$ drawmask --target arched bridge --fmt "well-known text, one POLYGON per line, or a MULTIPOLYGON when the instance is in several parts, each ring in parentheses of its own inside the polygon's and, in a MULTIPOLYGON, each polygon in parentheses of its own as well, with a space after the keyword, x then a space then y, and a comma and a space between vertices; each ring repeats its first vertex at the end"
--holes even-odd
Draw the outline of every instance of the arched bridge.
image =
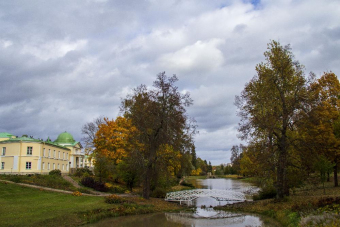
POLYGON ((218 201, 245 201, 246 199, 244 194, 240 192, 237 192, 229 190, 207 189, 195 189, 193 190, 187 190, 167 193, 165 199, 167 201, 173 201, 186 202, 188 203, 200 197, 211 197, 217 200, 218 201))

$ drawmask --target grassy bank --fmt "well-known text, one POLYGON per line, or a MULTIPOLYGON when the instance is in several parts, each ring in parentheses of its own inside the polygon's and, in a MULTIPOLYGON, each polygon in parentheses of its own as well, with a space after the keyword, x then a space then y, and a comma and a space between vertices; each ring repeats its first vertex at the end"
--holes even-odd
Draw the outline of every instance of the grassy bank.
POLYGON ((11 181, 17 183, 22 183, 35 185, 57 189, 65 190, 70 191, 75 191, 78 189, 75 187, 69 182, 64 179, 60 176, 50 175, 0 175, 0 180, 6 180, 11 181))
POLYGON ((1 226, 77 226, 86 223, 94 222, 109 217, 156 212, 161 211, 172 211, 182 209, 177 205, 172 203, 168 203, 161 199, 154 199, 146 200, 136 197, 126 198, 128 202, 121 204, 108 204, 104 202, 104 197, 86 196, 74 196, 70 194, 66 194, 41 190, 12 184, 0 182, 0 214, 0 220, 1 226))
POLYGON ((230 211, 237 211, 255 213, 270 217, 275 219, 283 226, 340 226, 340 189, 333 187, 331 182, 326 185, 326 193, 325 195, 322 188, 305 188, 295 189, 294 194, 282 200, 270 199, 251 202, 240 203, 217 208, 218 209, 230 211))

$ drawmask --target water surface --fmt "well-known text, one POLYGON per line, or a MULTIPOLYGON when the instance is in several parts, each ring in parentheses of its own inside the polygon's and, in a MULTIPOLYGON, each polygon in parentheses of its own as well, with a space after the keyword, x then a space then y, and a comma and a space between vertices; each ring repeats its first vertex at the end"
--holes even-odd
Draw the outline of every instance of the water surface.
MULTIPOLYGON (((223 205, 229 202, 219 202, 212 198, 206 197, 208 198, 199 198, 194 201, 196 208, 193 212, 167 213, 161 213, 142 215, 129 216, 107 219, 88 226, 100 226, 107 227, 105 226, 126 227, 205 227, 209 226, 220 227, 241 227, 248 226, 246 227, 265 226, 277 226, 270 224, 266 224, 261 217, 254 215, 240 213, 220 211, 214 210, 212 207, 219 205, 223 205), (202 208, 204 206, 207 208, 202 208)), ((239 192, 243 192, 249 190, 249 188, 253 189, 253 186, 249 183, 238 180, 230 179, 198 179, 189 181, 198 188, 228 190, 239 192)))

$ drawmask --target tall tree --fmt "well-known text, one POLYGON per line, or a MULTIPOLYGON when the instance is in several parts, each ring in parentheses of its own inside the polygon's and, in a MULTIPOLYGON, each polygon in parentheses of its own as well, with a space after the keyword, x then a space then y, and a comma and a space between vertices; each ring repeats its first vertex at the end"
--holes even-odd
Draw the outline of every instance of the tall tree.
POLYGON ((135 150, 136 154, 140 157, 141 161, 143 192, 143 198, 149 198, 153 182, 157 182, 157 164, 162 158, 162 152, 158 152, 166 145, 169 150, 178 151, 182 153, 189 151, 193 144, 192 136, 195 132, 195 126, 191 124, 190 120, 186 114, 186 108, 192 104, 192 100, 188 94, 181 94, 175 84, 178 80, 176 76, 167 77, 164 72, 157 75, 157 79, 153 85, 154 89, 149 90, 144 84, 134 89, 134 93, 128 96, 122 103, 121 109, 125 117, 131 120, 132 124, 136 127, 139 132, 137 140, 144 145, 143 150, 135 150))
MULTIPOLYGON (((302 112, 301 115, 302 122, 298 125, 300 130, 299 134, 302 135, 304 145, 301 149, 303 154, 307 156, 306 152, 312 152, 316 158, 315 162, 322 157, 322 158, 326 157, 330 162, 334 164, 334 185, 338 187, 338 181, 337 177, 338 169, 338 164, 340 157, 340 130, 338 122, 340 122, 340 98, 340 85, 339 81, 334 73, 326 73, 320 78, 311 84, 310 89, 310 104, 307 112, 302 112)), ((314 163, 306 163, 310 166, 314 166, 314 163)), ((306 162, 305 158, 303 162, 306 162)))
POLYGON ((89 122, 82 126, 82 129, 81 129, 83 136, 81 140, 83 141, 85 145, 84 147, 85 153, 86 155, 90 155, 95 149, 93 142, 96 136, 96 134, 99 128, 99 125, 105 123, 104 118, 105 117, 99 117, 90 122, 89 122))
POLYGON ((242 139, 249 139, 254 141, 261 140, 269 141, 272 146, 272 151, 276 153, 277 157, 276 170, 276 182, 277 194, 279 198, 283 198, 285 195, 289 195, 289 190, 287 178, 287 172, 289 153, 291 146, 291 137, 294 130, 294 123, 295 115, 302 109, 307 95, 306 80, 304 76, 303 69, 299 62, 294 60, 294 57, 289 46, 282 47, 278 41, 273 41, 268 44, 268 49, 264 54, 266 61, 261 63, 256 66, 257 73, 245 87, 240 96, 236 96, 236 104, 239 110, 238 114, 241 118, 239 130, 242 134, 242 139))

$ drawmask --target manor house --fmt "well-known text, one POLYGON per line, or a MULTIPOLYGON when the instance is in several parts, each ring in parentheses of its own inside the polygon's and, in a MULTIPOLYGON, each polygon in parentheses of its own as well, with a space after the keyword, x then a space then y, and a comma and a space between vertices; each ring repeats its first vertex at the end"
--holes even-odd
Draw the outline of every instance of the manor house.
POLYGON ((84 154, 82 151, 82 145, 78 142, 74 140, 73 136, 70 133, 64 132, 58 136, 56 140, 52 142, 49 138, 45 141, 41 139, 36 139, 31 136, 24 135, 20 138, 9 133, 0 133, 0 174, 48 174, 50 170, 59 169, 64 174, 68 173, 73 169, 80 167, 83 167, 84 154))

